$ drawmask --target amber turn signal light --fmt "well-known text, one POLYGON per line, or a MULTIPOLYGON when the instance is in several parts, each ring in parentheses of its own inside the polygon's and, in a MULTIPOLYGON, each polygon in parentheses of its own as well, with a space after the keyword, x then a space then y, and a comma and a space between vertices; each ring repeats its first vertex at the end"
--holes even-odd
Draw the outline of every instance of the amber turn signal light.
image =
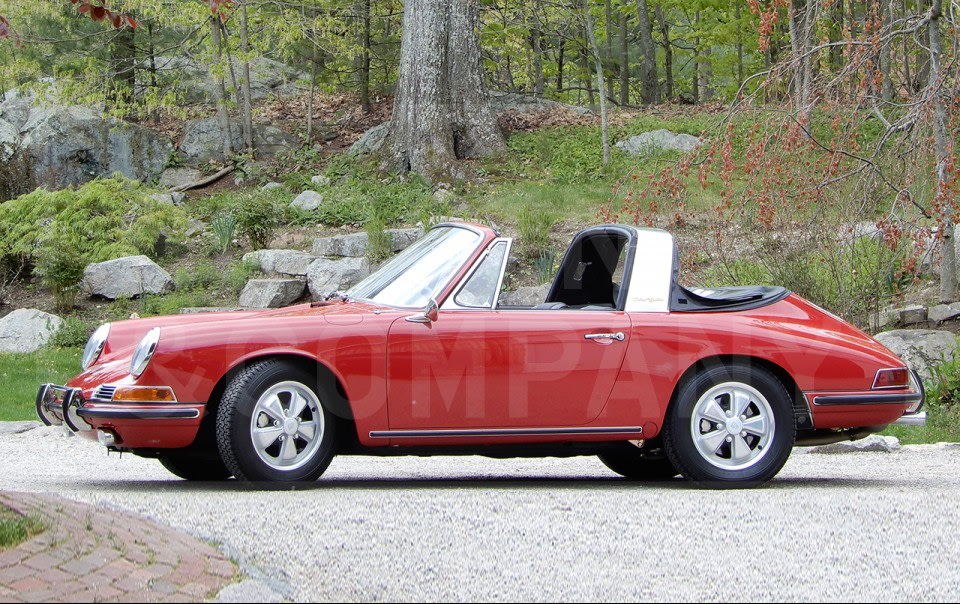
POLYGON ((873 387, 874 389, 887 388, 905 388, 909 386, 909 372, 907 368, 900 368, 882 369, 877 372, 873 387))
POLYGON ((167 387, 131 386, 122 386, 117 388, 113 396, 113 401, 122 402, 155 403, 171 403, 178 402, 171 388, 167 387))

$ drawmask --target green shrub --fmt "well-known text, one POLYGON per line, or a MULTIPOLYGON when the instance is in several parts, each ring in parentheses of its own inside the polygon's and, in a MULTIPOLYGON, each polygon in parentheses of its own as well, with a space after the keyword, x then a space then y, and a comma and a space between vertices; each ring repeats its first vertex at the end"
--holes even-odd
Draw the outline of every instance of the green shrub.
POLYGON ((393 252, 393 244, 392 239, 385 229, 385 222, 379 215, 375 214, 366 221, 365 230, 368 235, 368 241, 369 241, 367 254, 371 262, 376 263, 381 262, 391 256, 393 252))
POLYGON ((74 307, 79 290, 79 286, 87 263, 87 255, 83 253, 78 243, 79 237, 75 234, 54 233, 42 239, 36 258, 35 273, 41 276, 43 284, 52 291, 57 309, 63 311, 68 311, 74 307))
POLYGON ((274 191, 260 191, 239 195, 233 205, 233 211, 236 218, 237 233, 248 240, 253 249, 260 249, 268 247, 277 228, 281 225, 284 214, 284 207, 279 194, 274 191))
POLYGON ((223 278, 220 271, 212 264, 208 262, 204 262, 189 268, 181 268, 176 271, 174 278, 177 291, 183 291, 187 292, 208 290, 217 288, 221 283, 223 278))
POLYGON ((558 268, 557 263, 557 255, 555 251, 551 250, 542 250, 534 263, 539 284, 543 284, 552 282, 558 268))
POLYGON ((86 343, 95 328, 90 322, 77 317, 68 316, 51 340, 51 344, 60 348, 82 348, 86 343))
POLYGON ((518 217, 518 228, 520 241, 526 254, 535 259, 544 251, 548 249, 550 241, 550 233, 557 221, 556 216, 550 212, 529 206, 525 206, 520 211, 518 217))
POLYGON ((225 285, 234 294, 239 294, 250 279, 259 272, 259 266, 255 263, 245 263, 241 261, 234 261, 226 272, 225 285))
POLYGON ((84 265, 127 255, 141 254, 156 257, 156 244, 163 236, 173 243, 180 242, 187 218, 181 209, 149 198, 151 191, 134 182, 119 178, 94 180, 78 188, 52 192, 41 189, 0 205, 0 260, 7 264, 26 266, 36 265, 46 284, 53 288, 63 304, 69 304, 71 283, 76 284, 84 265))
POLYGON ((237 219, 231 212, 219 212, 211 219, 211 228, 216 237, 220 247, 220 253, 226 253, 232 243, 237 227, 237 219))

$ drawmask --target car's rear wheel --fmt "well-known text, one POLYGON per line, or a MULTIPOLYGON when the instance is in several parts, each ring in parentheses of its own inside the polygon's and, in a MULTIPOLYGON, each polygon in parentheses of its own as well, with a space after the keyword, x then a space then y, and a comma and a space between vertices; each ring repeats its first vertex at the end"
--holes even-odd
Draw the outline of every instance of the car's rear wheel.
POLYGON ((763 368, 744 364, 710 366, 699 371, 681 385, 677 398, 668 413, 663 434, 665 448, 669 458, 682 475, 705 486, 720 488, 757 486, 769 480, 780 471, 792 451, 795 435, 795 423, 790 395, 776 377, 763 368))
POLYGON ((287 482, 315 481, 325 471, 335 452, 335 421, 323 402, 325 395, 316 378, 300 368, 278 360, 268 360, 253 365, 239 372, 229 383, 221 399, 217 417, 216 433, 219 450, 226 466, 237 479, 247 481, 287 482))
POLYGON ((637 481, 665 481, 676 477, 679 473, 660 448, 656 453, 647 451, 626 443, 623 447, 603 453, 598 456, 601 462, 611 470, 630 480, 637 481))
POLYGON ((218 455, 214 454, 200 456, 191 454, 175 453, 170 453, 158 456, 159 462, 171 473, 183 479, 193 481, 218 481, 225 480, 231 477, 232 473, 225 465, 218 455))

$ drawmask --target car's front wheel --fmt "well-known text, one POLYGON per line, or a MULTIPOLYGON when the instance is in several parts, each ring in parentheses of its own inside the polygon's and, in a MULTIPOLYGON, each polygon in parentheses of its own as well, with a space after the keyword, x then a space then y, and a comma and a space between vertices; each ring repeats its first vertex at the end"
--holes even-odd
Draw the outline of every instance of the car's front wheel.
POLYGON ((757 486, 769 480, 780 471, 790 454, 795 439, 795 423, 790 395, 778 379, 764 368, 743 364, 713 366, 699 371, 683 383, 665 421, 663 436, 665 448, 669 458, 684 477, 709 487, 720 488, 757 486))
POLYGON ((325 471, 335 452, 335 421, 323 403, 324 393, 318 385, 318 379, 302 369, 278 360, 266 360, 243 369, 229 383, 221 399, 217 416, 216 433, 218 446, 224 463, 239 481, 294 482, 314 481, 325 471))

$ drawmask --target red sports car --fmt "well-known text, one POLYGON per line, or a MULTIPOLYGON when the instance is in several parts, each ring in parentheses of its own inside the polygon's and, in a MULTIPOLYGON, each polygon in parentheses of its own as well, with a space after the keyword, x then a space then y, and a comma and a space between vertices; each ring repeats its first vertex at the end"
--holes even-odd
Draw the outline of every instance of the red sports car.
POLYGON ((61 424, 110 448, 156 458, 174 474, 189 479, 285 482, 317 480, 335 454, 416 455, 475 454, 494 457, 596 455, 613 470, 633 480, 662 479, 678 475, 708 486, 758 485, 777 475, 794 447, 860 438, 893 423, 922 423, 923 387, 903 361, 860 330, 781 287, 750 287, 692 290, 678 284, 675 241, 668 232, 620 225, 595 226, 575 235, 543 304, 510 307, 499 302, 512 241, 485 226, 451 221, 431 228, 423 238, 350 290, 321 301, 280 309, 132 320, 103 325, 92 336, 83 355, 83 372, 64 386, 42 385, 37 398, 38 416, 48 424, 61 424))

